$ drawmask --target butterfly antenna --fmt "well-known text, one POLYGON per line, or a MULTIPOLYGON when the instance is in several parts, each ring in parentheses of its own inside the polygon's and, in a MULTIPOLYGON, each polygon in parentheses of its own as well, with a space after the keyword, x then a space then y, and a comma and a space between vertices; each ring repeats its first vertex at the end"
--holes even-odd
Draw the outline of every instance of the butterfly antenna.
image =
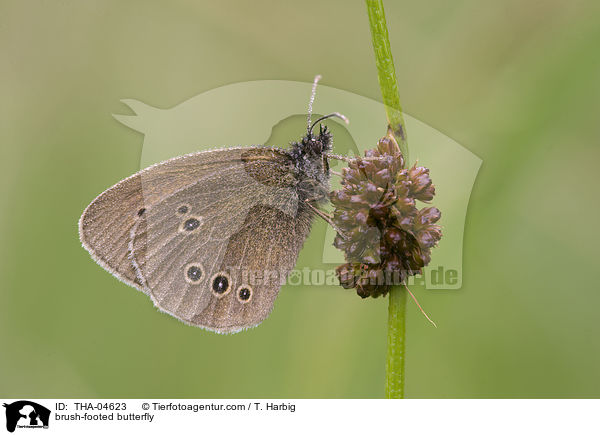
POLYGON ((308 132, 309 136, 312 134, 312 129, 320 122, 324 120, 332 117, 336 117, 341 119, 347 124, 349 124, 349 121, 347 117, 342 114, 338 112, 335 112, 321 117, 316 120, 312 125, 309 124, 308 132))
POLYGON ((432 320, 431 319, 423 309, 413 294, 406 285, 407 284, 403 284, 405 288, 418 307, 419 309, 422 313, 433 326, 437 328, 437 327, 436 323, 432 320))
POLYGON ((310 135, 311 128, 311 124, 312 108, 314 101, 315 98, 317 85, 320 79, 321 79, 321 75, 317 75, 314 79, 312 87, 311 95, 309 100, 308 109, 307 131, 308 131, 310 135))

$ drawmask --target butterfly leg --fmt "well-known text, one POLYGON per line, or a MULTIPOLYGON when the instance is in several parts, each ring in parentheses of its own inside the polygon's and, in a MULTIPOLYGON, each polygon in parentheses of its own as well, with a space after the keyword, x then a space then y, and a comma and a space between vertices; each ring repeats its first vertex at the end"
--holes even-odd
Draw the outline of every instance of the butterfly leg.
POLYGON ((326 153, 325 156, 330 159, 338 160, 343 161, 349 163, 355 160, 349 157, 331 153, 326 153))
POLYGON ((315 202, 320 199, 314 198, 306 198, 305 202, 311 209, 316 214, 326 221, 341 237, 345 239, 347 238, 342 231, 333 221, 333 217, 314 206, 311 202, 315 202))
POLYGON ((376 161, 381 160, 381 156, 371 157, 362 157, 358 156, 354 157, 349 157, 331 153, 326 153, 325 156, 329 159, 331 159, 343 161, 347 163, 352 163, 358 160, 367 161, 376 161))

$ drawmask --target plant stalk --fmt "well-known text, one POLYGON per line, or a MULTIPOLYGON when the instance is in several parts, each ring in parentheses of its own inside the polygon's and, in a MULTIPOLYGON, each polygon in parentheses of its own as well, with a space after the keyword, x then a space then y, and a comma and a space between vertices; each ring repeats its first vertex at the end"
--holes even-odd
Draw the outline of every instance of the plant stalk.
POLYGON ((386 369, 386 383, 385 388, 386 398, 391 399, 399 399, 404 398, 405 364, 406 306, 407 294, 401 286, 393 286, 389 293, 387 350, 386 369))
POLYGON ((383 4, 382 0, 366 0, 376 64, 378 72, 378 79, 382 95, 383 102, 385 106, 389 130, 394 136, 399 145, 405 161, 407 164, 409 158, 405 124, 401 107, 397 79, 390 45, 383 4))
MULTIPOLYGON (((365 0, 368 13, 379 82, 388 122, 388 133, 394 136, 400 148, 406 165, 408 162, 408 148, 405 124, 401 108, 396 74, 392 56, 382 0, 365 0)), ((406 309, 407 292, 400 286, 393 286, 389 293, 388 326, 386 372, 386 398, 404 398, 405 361, 406 309)))

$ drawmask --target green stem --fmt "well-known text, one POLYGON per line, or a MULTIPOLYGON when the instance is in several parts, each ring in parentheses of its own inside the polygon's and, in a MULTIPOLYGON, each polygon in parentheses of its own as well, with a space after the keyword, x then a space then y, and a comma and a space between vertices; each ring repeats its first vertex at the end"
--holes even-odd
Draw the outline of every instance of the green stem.
MULTIPOLYGON (((365 0, 368 12, 379 82, 388 121, 388 131, 393 134, 404 157, 404 162, 408 164, 408 148, 406 134, 406 130, 401 108, 397 80, 389 40, 382 0, 365 0)), ((389 291, 388 331, 386 370, 386 398, 404 398, 406 302, 406 293, 402 287, 396 286, 389 291)))
POLYGON ((399 145, 405 162, 408 163, 408 150, 405 123, 403 118, 395 69, 392 56, 382 0, 366 0, 376 64, 378 72, 378 78, 388 121, 388 126, 399 145))
POLYGON ((397 398, 399 399, 404 398, 405 333, 406 307, 407 294, 401 286, 393 286, 389 293, 388 328, 387 356, 386 365, 386 398, 392 399, 397 398))

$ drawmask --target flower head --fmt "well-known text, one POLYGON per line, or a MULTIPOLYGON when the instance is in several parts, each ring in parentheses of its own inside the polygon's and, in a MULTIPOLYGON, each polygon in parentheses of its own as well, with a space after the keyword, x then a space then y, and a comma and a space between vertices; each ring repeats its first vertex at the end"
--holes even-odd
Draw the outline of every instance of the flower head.
POLYGON ((422 268, 430 262, 430 252, 432 247, 436 246, 442 235, 440 226, 436 224, 442 213, 435 207, 417 208, 416 201, 429 202, 435 196, 435 188, 429 176, 429 169, 415 165, 409 169, 404 169, 404 160, 397 143, 391 134, 379 140, 377 148, 365 151, 365 158, 354 158, 342 172, 342 189, 329 193, 334 207, 333 221, 339 231, 333 243, 337 248, 344 251, 346 263, 336 269, 341 286, 355 289, 362 298, 385 295, 392 285, 404 284, 408 276, 422 273, 422 268))

